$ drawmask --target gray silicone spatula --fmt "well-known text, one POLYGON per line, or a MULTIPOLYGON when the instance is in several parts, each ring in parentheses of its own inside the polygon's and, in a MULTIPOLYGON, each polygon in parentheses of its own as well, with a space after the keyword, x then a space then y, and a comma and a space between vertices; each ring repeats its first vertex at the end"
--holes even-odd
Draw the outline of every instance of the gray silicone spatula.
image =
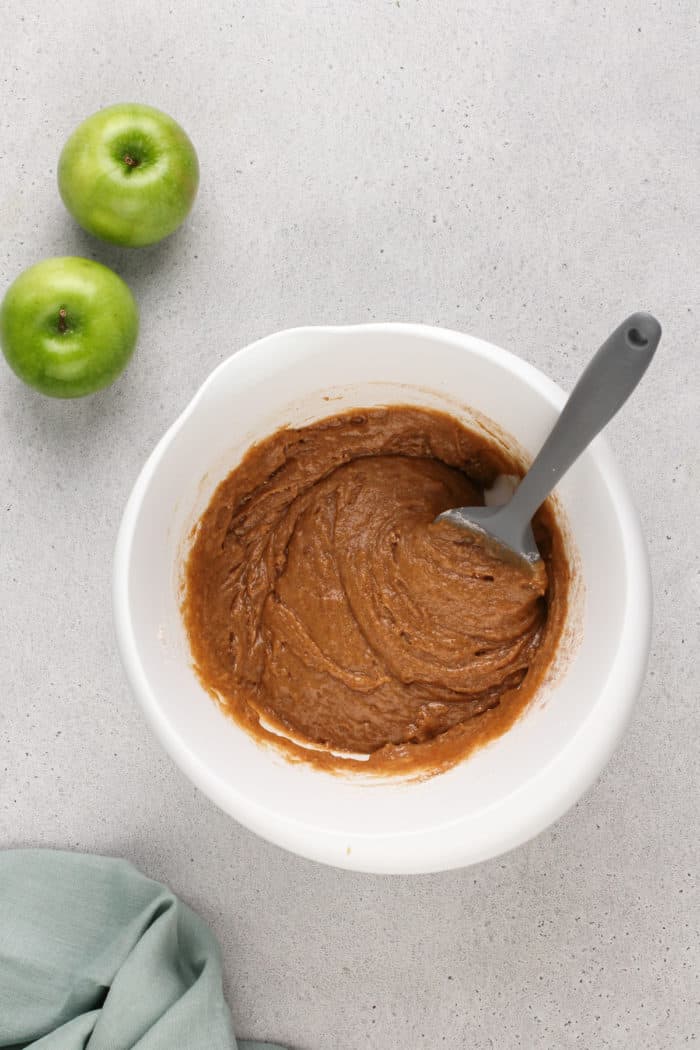
POLYGON ((627 318, 610 336, 593 357, 577 383, 544 445, 508 502, 500 507, 464 507, 446 510, 435 521, 448 521, 464 529, 475 531, 492 539, 504 548, 504 555, 515 554, 532 564, 541 558, 530 526, 532 517, 562 477, 590 443, 620 409, 637 385, 651 362, 661 336, 661 325, 651 314, 638 312, 627 318))

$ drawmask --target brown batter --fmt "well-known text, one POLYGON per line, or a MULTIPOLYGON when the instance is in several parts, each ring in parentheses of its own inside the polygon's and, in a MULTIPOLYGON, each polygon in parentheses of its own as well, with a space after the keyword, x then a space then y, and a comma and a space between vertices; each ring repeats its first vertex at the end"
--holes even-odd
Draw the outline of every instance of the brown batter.
POLYGON ((547 504, 535 519, 535 534, 544 559, 534 570, 505 559, 452 524, 433 524, 436 514, 452 506, 483 503, 483 492, 500 473, 521 474, 523 469, 498 446, 444 414, 405 406, 350 412, 298 430, 284 429, 253 448, 216 491, 197 528, 186 568, 183 611, 196 668, 203 683, 231 715, 257 736, 274 741, 291 756, 333 768, 430 773, 454 764, 474 747, 504 732, 526 706, 551 662, 563 627, 569 573, 562 538, 547 504), (310 750, 270 734, 259 722, 260 715, 267 724, 324 749, 310 750), (370 754, 361 764, 331 755, 329 750, 370 754))

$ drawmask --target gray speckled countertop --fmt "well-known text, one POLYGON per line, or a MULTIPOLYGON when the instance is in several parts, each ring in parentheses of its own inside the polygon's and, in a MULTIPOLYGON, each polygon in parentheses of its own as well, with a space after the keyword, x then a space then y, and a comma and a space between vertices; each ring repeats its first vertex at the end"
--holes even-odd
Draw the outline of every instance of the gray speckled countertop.
POLYGON ((48 254, 96 255, 128 279, 142 307, 141 345, 127 375, 109 391, 78 403, 56 403, 34 395, 0 367, 1 566, 0 845, 40 844, 124 855, 200 909, 223 944, 228 992, 238 1032, 286 1041, 297 1050, 645 1048, 677 1050, 700 1039, 697 750, 700 733, 698 499, 698 309, 700 304, 698 7, 694 1, 532 4, 435 0, 274 0, 140 3, 5 3, 0 14, 0 280, 3 286, 25 266, 48 254), (655 310, 666 328, 659 359, 609 435, 640 506, 652 556, 656 609, 650 670, 631 730, 599 782, 563 820, 524 848, 475 868, 434 877, 370 877, 329 870, 286 854, 245 832, 196 792, 160 751, 129 694, 115 651, 110 605, 111 556, 121 510, 140 466, 158 438, 220 359, 264 333, 299 323, 410 319, 470 331, 517 352, 569 388, 587 356, 621 317, 639 306, 655 310), (99 245, 74 227, 55 192, 55 164, 66 134, 87 114, 109 102, 133 99, 156 104, 184 123, 199 149, 203 178, 196 208, 184 229, 156 248, 130 254, 99 245))

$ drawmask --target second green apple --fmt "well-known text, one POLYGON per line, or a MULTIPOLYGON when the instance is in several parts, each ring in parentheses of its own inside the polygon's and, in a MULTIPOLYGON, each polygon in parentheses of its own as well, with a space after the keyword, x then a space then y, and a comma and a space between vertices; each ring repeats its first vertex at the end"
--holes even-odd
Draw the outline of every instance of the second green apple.
POLYGON ((112 105, 92 115, 73 132, 62 151, 58 167, 59 190, 66 207, 83 228, 95 236, 121 246, 138 247, 153 244, 175 231, 187 216, 196 195, 199 179, 199 166, 194 146, 181 126, 166 114, 152 107, 134 103, 112 105))
POLYGON ((138 329, 138 309, 129 288, 117 274, 96 261, 77 257, 57 257, 43 260, 21 273, 9 288, 0 306, 0 346, 11 368, 25 382, 46 395, 61 398, 77 398, 94 392, 111 384, 127 365, 135 346, 138 329))

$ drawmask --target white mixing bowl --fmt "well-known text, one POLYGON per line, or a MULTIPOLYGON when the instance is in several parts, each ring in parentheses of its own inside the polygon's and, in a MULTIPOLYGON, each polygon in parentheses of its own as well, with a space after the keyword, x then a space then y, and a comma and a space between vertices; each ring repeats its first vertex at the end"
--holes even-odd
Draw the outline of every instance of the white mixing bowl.
POLYGON ((569 472, 557 491, 575 541, 585 593, 579 606, 580 638, 558 680, 538 697, 511 730, 448 772, 421 783, 335 775, 286 761, 274 748, 256 743, 210 699, 195 675, 179 610, 180 574, 189 531, 224 476, 237 464, 251 444, 286 424, 299 425, 353 407, 408 403, 443 409, 471 423, 469 406, 498 423, 530 456, 539 448, 565 401, 565 394, 539 371, 507 352, 468 335, 418 325, 374 324, 354 327, 302 328, 277 333, 236 353, 214 371, 150 456, 136 483, 124 513, 115 555, 114 604, 118 642, 129 682, 161 744, 191 780, 222 809, 265 838, 306 857, 337 866, 372 872, 431 872, 470 864, 492 857, 531 838, 564 813, 595 780, 623 734, 644 676, 650 640, 651 596, 647 554, 633 504, 606 442, 599 437, 569 472))

